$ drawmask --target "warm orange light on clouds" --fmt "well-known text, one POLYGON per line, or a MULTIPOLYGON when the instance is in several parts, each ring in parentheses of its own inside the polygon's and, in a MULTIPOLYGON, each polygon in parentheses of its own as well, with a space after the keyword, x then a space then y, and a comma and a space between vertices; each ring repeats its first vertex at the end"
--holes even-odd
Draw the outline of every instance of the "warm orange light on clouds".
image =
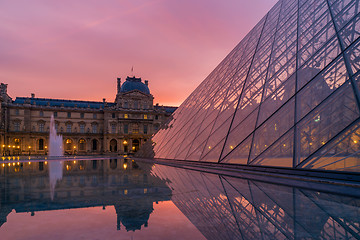
POLYGON ((114 101, 117 77, 126 78, 133 65, 135 75, 149 80, 150 89, 155 98, 155 102, 166 105, 179 105, 265 14, 277 0, 229 0, 225 2, 212 0, 181 1, 169 0, 140 0, 72 1, 68 0, 60 1, 37 0, 33 1, 21 0, 6 0, 0 2, 0 81, 9 84, 8 90, 13 99, 17 96, 29 96, 33 91, 37 97, 90 100, 101 101, 103 97, 110 101, 114 101))

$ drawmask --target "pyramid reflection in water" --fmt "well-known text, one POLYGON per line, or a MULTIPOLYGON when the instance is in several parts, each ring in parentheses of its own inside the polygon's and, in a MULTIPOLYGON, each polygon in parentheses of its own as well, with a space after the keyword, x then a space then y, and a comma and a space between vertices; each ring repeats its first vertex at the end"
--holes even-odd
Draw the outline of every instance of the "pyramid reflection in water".
POLYGON ((166 125, 153 137, 155 157, 171 159, 284 167, 318 169, 360 172, 360 162, 358 153, 360 149, 359 94, 360 46, 360 1, 353 0, 280 0, 181 105, 166 125))
POLYGON ((172 201, 179 209, 199 230, 207 239, 313 239, 360 239, 360 198, 341 194, 334 194, 302 188, 269 183, 265 181, 258 181, 221 175, 209 174, 203 172, 157 165, 152 172, 156 177, 167 182, 168 187, 172 189, 172 201))

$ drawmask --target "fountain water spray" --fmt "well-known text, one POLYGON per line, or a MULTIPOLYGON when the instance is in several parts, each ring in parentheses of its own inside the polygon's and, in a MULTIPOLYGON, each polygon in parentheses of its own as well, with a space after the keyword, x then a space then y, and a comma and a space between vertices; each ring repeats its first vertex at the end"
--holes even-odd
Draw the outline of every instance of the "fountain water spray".
POLYGON ((53 157, 59 157, 63 156, 63 139, 61 135, 58 135, 55 126, 55 122, 53 114, 51 117, 50 124, 49 146, 49 151, 48 155, 50 158, 53 157))
POLYGON ((63 140, 62 136, 57 134, 55 126, 54 116, 52 114, 50 122, 49 149, 48 156, 50 161, 49 162, 49 168, 48 166, 49 171, 50 191, 51 198, 53 201, 54 197, 56 183, 62 179, 63 171, 63 162, 59 160, 54 160, 55 156, 57 158, 63 156, 63 140))

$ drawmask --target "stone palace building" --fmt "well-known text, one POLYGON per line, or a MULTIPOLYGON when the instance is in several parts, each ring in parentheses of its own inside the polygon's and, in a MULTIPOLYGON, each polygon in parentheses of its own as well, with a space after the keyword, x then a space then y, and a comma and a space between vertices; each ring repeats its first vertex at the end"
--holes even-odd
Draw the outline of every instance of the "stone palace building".
POLYGON ((127 77, 125 82, 121 85, 121 79, 117 78, 117 92, 115 102, 107 102, 104 98, 102 102, 36 98, 34 93, 29 97, 18 97, 14 100, 7 94, 7 84, 1 83, 0 94, 1 109, 0 114, 0 144, 2 156, 15 155, 43 155, 47 154, 50 120, 53 114, 57 131, 63 136, 64 143, 63 147, 65 155, 77 154, 81 155, 110 154, 126 154, 133 153, 155 133, 171 114, 175 111, 176 107, 153 105, 153 97, 149 89, 147 80, 134 77, 127 77))

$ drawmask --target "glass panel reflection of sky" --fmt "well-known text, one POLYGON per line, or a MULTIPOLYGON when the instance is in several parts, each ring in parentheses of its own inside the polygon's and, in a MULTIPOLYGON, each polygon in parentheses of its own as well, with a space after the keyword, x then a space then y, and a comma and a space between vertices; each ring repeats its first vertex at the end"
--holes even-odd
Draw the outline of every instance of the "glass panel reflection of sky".
POLYGON ((355 149, 359 147, 358 140, 345 142, 341 139, 349 137, 343 134, 360 123, 360 56, 360 0, 279 0, 274 6, 184 102, 174 113, 167 123, 153 137, 153 157, 160 159, 168 159, 239 164, 244 165, 315 169, 330 171, 360 172, 360 156, 358 151, 338 151, 344 146, 337 146, 332 143, 342 143, 348 149, 355 149), (324 149, 332 149, 324 154, 324 149), (289 136, 290 128, 293 133, 289 136), (285 149, 280 149, 285 144, 285 149))
POLYGON ((268 183, 170 167, 161 165, 152 165, 134 161, 130 159, 108 159, 102 160, 39 162, 6 163, 1 169, 0 178, 0 239, 159 239, 360 239, 360 198, 334 194, 268 183))

